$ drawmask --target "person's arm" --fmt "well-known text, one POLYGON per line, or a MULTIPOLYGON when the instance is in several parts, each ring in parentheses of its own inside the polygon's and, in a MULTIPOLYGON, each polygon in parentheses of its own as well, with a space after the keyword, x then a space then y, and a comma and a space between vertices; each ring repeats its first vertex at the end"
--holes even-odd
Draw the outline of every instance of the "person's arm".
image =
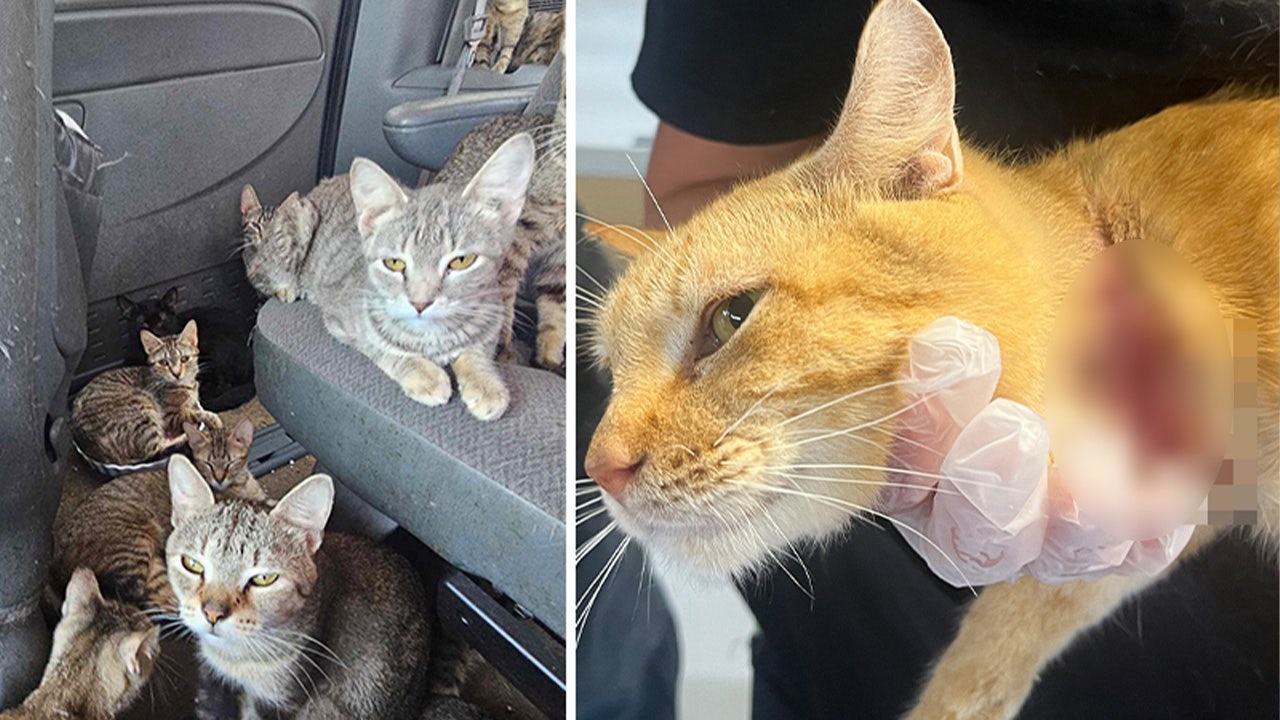
MULTIPOLYGON (((702 207, 743 180, 761 176, 786 165, 818 144, 823 137, 816 136, 795 141, 761 145, 739 145, 712 141, 684 132, 665 122, 660 122, 653 143, 645 178, 668 221, 673 227, 687 220, 702 207)), ((664 221, 647 194, 645 200, 645 221, 647 227, 662 228, 664 221)))

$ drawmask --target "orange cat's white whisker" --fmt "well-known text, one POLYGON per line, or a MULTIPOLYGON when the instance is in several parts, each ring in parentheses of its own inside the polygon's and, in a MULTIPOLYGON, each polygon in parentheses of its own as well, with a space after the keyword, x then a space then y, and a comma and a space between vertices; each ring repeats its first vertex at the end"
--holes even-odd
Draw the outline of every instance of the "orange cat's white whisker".
POLYGON ((997 484, 984 482, 935 473, 893 467, 861 464, 797 464, 786 466, 767 466, 761 469, 779 469, 783 470, 806 469, 854 469, 876 471, 943 480, 959 485, 961 484, 998 490, 1017 491, 1017 489, 997 484))
MULTIPOLYGON (((888 483, 878 480, 862 480, 847 478, 790 473, 777 471, 766 471, 765 475, 795 479, 840 484, 877 486, 884 487, 888 483)), ((943 488, 919 486, 912 486, 913 489, 940 494, 958 495, 959 493, 953 490, 943 488)))
POLYGON ((921 539, 944 557, 961 578, 970 590, 976 596, 977 592, 954 560, 935 543, 925 535, 909 525, 891 516, 855 503, 836 498, 757 483, 734 480, 728 482, 758 489, 764 491, 797 496, 835 506, 840 506, 847 511, 871 515, 885 520, 921 539))
POLYGON ((770 390, 752 404, 743 415, 726 428, 712 445, 713 448, 718 447, 723 440, 756 410, 771 396, 779 389, 780 386, 770 390))
POLYGON ((874 427, 870 429, 890 436, 899 441, 904 442, 917 448, 931 453, 940 457, 945 455, 943 452, 919 442, 905 437, 901 437, 890 431, 884 428, 874 427))
POLYGON ((882 383, 855 391, 822 404, 779 423, 778 427, 784 426, 851 399, 879 390, 903 384, 910 380, 902 379, 882 383))
POLYGON ((823 440, 842 435, 846 435, 881 423, 903 414, 911 410, 924 402, 928 398, 925 396, 912 402, 900 409, 874 420, 857 425, 844 430, 836 431, 825 435, 821 435, 803 440, 794 443, 795 447, 814 442, 823 440))
POLYGON ((587 507, 603 501, 603 495, 597 495, 596 497, 576 505, 575 510, 580 511, 585 510, 587 507))
POLYGON ((607 293, 609 289, 604 285, 585 268, 579 264, 575 264, 576 270, 589 280, 602 292, 607 293))
POLYGON ((581 611, 575 625, 575 630, 579 639, 597 598, 610 577, 613 571, 620 563, 632 539, 628 536, 618 546, 602 570, 592 582, 575 605, 575 611, 581 611), (584 600, 586 601, 585 610, 581 607, 584 600))
MULTIPOLYGON (((787 544, 791 557, 796 560, 806 577, 808 589, 800 588, 811 601, 815 600, 812 576, 802 557, 792 542, 781 529, 770 512, 767 506, 757 500, 755 504, 760 510, 763 516, 770 524, 779 537, 787 544)), ((795 579, 788 570, 788 575, 794 583, 795 579)))
POLYGON ((580 525, 606 512, 607 512, 607 507, 602 506, 575 520, 575 526, 580 525))
POLYGON ((600 544, 607 535, 617 528, 617 521, 611 521, 608 525, 575 551, 575 565, 600 544))
POLYGON ((625 155, 628 162, 636 173, 638 178, 642 184, 659 215, 667 231, 674 240, 676 237, 672 227, 645 178, 638 168, 629 154, 625 155))
POLYGON ((578 211, 577 216, 588 221, 593 222, 617 232, 670 262, 674 263, 675 259, 666 249, 662 248, 660 243, 642 230, 635 228, 626 228, 609 223, 578 211))

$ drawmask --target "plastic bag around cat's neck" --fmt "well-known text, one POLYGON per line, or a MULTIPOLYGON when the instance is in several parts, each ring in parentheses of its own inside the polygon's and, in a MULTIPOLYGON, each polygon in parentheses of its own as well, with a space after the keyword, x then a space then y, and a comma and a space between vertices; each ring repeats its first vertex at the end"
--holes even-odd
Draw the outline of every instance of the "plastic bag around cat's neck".
MULTIPOLYGON (((1108 507, 1081 506, 1051 463, 1049 430, 1046 421, 1027 407, 1007 399, 991 399, 1001 372, 999 344, 989 332, 954 317, 943 317, 917 334, 911 344, 907 396, 913 407, 905 416, 889 463, 901 470, 892 474, 880 500, 880 509, 908 528, 899 527, 902 536, 940 578, 956 587, 987 585, 1031 575, 1050 583, 1086 579, 1114 573, 1154 575, 1167 567, 1188 544, 1195 525, 1186 524, 1185 484, 1169 482, 1163 488, 1180 496, 1155 509, 1122 503, 1149 503, 1161 493, 1108 495, 1108 507), (1156 533, 1136 538, 1109 519, 1137 512, 1159 527, 1156 533)), ((1110 474, 1098 481, 1116 481, 1110 474)))

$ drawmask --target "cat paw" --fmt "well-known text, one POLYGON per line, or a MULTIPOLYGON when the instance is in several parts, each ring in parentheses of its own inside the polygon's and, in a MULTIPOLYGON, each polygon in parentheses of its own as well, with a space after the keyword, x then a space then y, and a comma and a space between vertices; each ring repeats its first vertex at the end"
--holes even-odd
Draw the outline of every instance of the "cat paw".
POLYGON ((427 406, 439 406, 447 403, 452 395, 452 388, 449 376, 443 369, 427 360, 415 358, 411 370, 399 380, 403 391, 412 399, 427 406))
POLYGON ((564 363, 564 339, 552 333, 539 333, 537 340, 537 349, 535 360, 538 365, 549 370, 558 370, 564 363))
POLYGON ((491 70, 496 73, 505 73, 509 66, 511 61, 510 58, 504 57, 500 57, 491 65, 491 70))
POLYGON ((464 403, 473 416, 482 421, 489 421, 496 420, 504 414, 508 406, 510 397, 509 392, 500 378, 494 376, 470 377, 468 381, 460 384, 460 394, 464 403))

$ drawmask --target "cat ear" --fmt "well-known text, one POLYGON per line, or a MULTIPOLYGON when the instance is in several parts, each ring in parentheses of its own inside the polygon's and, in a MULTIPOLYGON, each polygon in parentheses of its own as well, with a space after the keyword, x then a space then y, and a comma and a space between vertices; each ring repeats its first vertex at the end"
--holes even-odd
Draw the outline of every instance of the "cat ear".
POLYGON ((149 678, 159 653, 159 626, 152 626, 146 630, 133 632, 125 636, 117 648, 119 657, 126 671, 132 676, 140 680, 149 678))
POLYGON ((149 355, 155 353, 161 348, 162 344, 161 340, 154 334, 148 330, 144 329, 140 331, 140 340, 145 352, 149 355))
POLYGON ((627 260, 632 260, 644 254, 655 251, 657 247, 667 240, 667 233, 663 230, 647 230, 629 226, 608 225, 600 223, 588 222, 583 225, 583 234, 585 238, 597 240, 627 260))
POLYGON ((201 431, 199 425, 192 423, 183 423, 183 427, 189 447, 194 451, 199 451, 205 449, 209 444, 209 439, 205 433, 201 431))
POLYGON ((196 322, 193 318, 186 323, 180 335, 181 341, 193 347, 198 347, 198 343, 197 326, 196 322))
POLYGON ((955 81, 950 49, 933 17, 915 0, 884 0, 872 10, 859 41, 852 82, 838 124, 824 145, 806 162, 825 176, 841 176, 901 198, 922 198, 958 188, 964 175, 958 134, 954 119, 955 81))
POLYGON ((258 214, 261 210, 261 205, 257 194, 252 185, 246 184, 242 189, 240 197, 240 210, 242 217, 247 218, 258 214))
POLYGON ((467 185, 462 195, 465 200, 487 211, 496 211, 498 217, 504 224, 513 225, 522 211, 535 160, 535 146, 531 134, 521 133, 508 139, 493 153, 467 185))
POLYGON ((241 420, 233 430, 231 437, 232 444, 241 452, 248 450, 252 443, 254 436, 254 424, 248 417, 241 420))
POLYGON ((387 218, 390 212, 407 202, 408 198, 400 184, 372 161, 358 157, 353 160, 349 175, 351 195, 356 209, 358 230, 363 238, 369 238, 387 218))
POLYGON ((137 310, 137 304, 122 295, 116 297, 116 304, 123 318, 127 320, 132 320, 137 310))
POLYGON ((78 610, 84 610, 104 601, 96 577, 92 571, 85 567, 80 567, 74 571, 65 589, 61 613, 63 617, 78 610))
POLYGON ((172 287, 166 291, 160 300, 159 303, 164 309, 171 313, 176 312, 176 305, 178 298, 178 287, 172 287))
POLYGON ((332 508, 335 491, 332 479, 328 475, 318 474, 306 479, 285 495, 271 512, 271 516, 305 531, 308 550, 313 553, 320 547, 323 537, 323 532, 332 508))
POLYGON ((175 528, 192 516, 214 506, 214 496, 207 482, 198 472, 189 459, 179 453, 170 457, 168 465, 168 475, 171 498, 171 524, 175 528))

